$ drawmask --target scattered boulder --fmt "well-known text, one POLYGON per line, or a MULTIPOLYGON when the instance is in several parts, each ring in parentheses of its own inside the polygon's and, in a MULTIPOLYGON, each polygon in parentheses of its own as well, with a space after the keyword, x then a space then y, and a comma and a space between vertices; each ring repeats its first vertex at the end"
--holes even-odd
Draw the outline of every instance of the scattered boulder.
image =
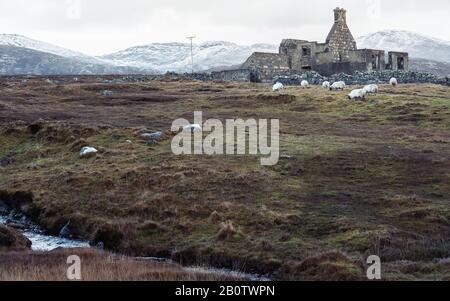
POLYGON ((284 154, 285 155, 280 155, 280 160, 290 160, 295 159, 293 156, 284 154))
POLYGON ((153 140, 158 141, 162 139, 163 135, 163 133, 159 131, 158 132, 144 133, 140 136, 144 139, 149 140, 153 140))
POLYGON ((92 147, 83 147, 80 152, 80 157, 83 158, 87 158, 92 157, 97 155, 98 151, 98 150, 92 147))
POLYGON ((31 249, 32 242, 29 240, 22 234, 18 231, 14 229, 7 227, 3 225, 0 225, 0 251, 18 251, 27 250, 31 249))
POLYGON ((113 91, 109 90, 103 90, 102 93, 103 96, 112 96, 114 94, 113 91))
POLYGON ((1 158, 0 159, 0 167, 5 167, 11 164, 12 163, 12 159, 8 156, 1 158))
POLYGON ((99 241, 101 242, 99 242, 95 245, 95 249, 96 248, 100 250, 104 250, 105 246, 103 242, 99 241))

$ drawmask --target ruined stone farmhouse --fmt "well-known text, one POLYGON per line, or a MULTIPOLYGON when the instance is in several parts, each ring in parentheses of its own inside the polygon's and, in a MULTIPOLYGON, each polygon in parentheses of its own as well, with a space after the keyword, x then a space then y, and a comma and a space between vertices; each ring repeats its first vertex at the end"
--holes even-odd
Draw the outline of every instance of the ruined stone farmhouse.
POLYGON ((325 76, 340 73, 352 74, 356 71, 366 72, 371 71, 394 70, 409 70, 409 58, 408 53, 398 52, 388 52, 387 57, 384 50, 364 49, 358 49, 354 38, 347 24, 346 17, 346 9, 336 8, 334 12, 334 23, 324 43, 313 42, 304 40, 286 39, 282 41, 278 53, 265 53, 259 52, 253 53, 239 69, 214 73, 213 77, 217 79, 232 80, 245 80, 255 82, 262 82, 271 81, 276 76, 296 74, 313 70, 325 76))

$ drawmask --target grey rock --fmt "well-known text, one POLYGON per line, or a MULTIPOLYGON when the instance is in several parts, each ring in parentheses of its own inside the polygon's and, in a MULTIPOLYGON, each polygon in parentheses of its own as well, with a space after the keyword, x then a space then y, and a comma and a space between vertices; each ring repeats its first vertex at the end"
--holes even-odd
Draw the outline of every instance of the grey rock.
POLYGON ((104 246, 105 247, 103 242, 98 242, 95 247, 100 250, 104 250, 104 246))
POLYGON ((145 133, 140 136, 145 139, 153 140, 158 141, 162 139, 163 135, 163 133, 158 131, 159 132, 145 133))
POLYGON ((103 96, 112 96, 114 94, 113 91, 107 90, 103 90, 102 93, 103 96))
POLYGON ((11 164, 11 159, 8 157, 2 157, 4 158, 0 158, 0 167, 5 167, 11 164))

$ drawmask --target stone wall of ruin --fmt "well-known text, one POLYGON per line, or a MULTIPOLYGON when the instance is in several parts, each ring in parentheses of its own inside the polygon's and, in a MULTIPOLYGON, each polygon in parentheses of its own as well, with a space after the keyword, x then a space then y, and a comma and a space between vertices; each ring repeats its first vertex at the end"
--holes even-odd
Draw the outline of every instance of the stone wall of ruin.
POLYGON ((211 76, 213 80, 234 81, 245 82, 249 82, 254 81, 252 73, 252 71, 248 69, 239 69, 237 70, 229 70, 217 72, 213 72, 212 71, 211 76))
POLYGON ((393 70, 405 70, 405 71, 409 70, 409 54, 404 52, 389 52, 388 54, 389 60, 387 66, 388 69, 393 70), (400 69, 398 65, 398 58, 402 58, 403 60, 403 69, 400 69))
MULTIPOLYGON (((386 62, 385 51, 381 50, 364 49, 358 50, 356 43, 347 25, 346 16, 346 10, 337 7, 334 12, 335 19, 334 24, 327 38, 325 43, 320 43, 303 40, 293 39, 284 39, 280 45, 279 54, 273 53, 255 53, 243 64, 242 68, 251 70, 252 81, 271 81, 275 76, 294 74, 312 70, 316 71, 325 76, 340 73, 353 74, 357 71, 365 72, 376 71, 382 71, 386 69, 395 70, 399 70, 399 65, 404 67, 403 70, 409 70, 409 59, 407 53, 395 52, 389 52, 389 62, 386 62)), ((239 75, 231 75, 235 77, 239 75)))
POLYGON ((252 71, 255 76, 255 81, 259 81, 263 82, 270 81, 276 76, 284 74, 290 74, 291 70, 289 64, 289 60, 288 56, 284 54, 268 53, 255 53, 240 67, 243 69, 248 69, 252 71))

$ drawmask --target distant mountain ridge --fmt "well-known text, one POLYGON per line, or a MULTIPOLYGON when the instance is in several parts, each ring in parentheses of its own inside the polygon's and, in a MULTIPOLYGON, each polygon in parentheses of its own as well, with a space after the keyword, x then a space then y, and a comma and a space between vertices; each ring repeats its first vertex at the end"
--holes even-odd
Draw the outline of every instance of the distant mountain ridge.
POLYGON ((77 58, 77 57, 81 58, 85 57, 86 58, 93 58, 81 53, 77 52, 61 47, 29 38, 21 35, 13 34, 0 34, 0 45, 5 46, 11 46, 29 49, 48 53, 64 57, 72 57, 77 58))
MULTIPOLYGON (((178 72, 187 72, 191 71, 190 43, 154 43, 152 44, 133 47, 115 53, 102 56, 101 59, 117 66, 130 66, 143 69, 143 70, 152 69, 164 73, 169 71, 178 72)), ((265 52, 274 52, 278 51, 278 46, 269 44, 256 44, 248 46, 242 46, 234 43, 223 41, 212 41, 194 45, 193 49, 194 57, 194 69, 199 72, 217 68, 241 64, 254 52, 260 51, 265 52)))
POLYGON ((382 31, 365 35, 356 39, 358 48, 365 48, 380 49, 394 51, 402 51, 409 52, 410 57, 445 62, 450 63, 450 42, 426 36, 413 32, 393 30, 382 31))
POLYGON ((120 74, 137 73, 141 70, 130 67, 119 67, 92 56, 87 55, 54 45, 29 38, 21 35, 9 34, 0 34, 0 75, 78 75, 101 74, 120 74))
MULTIPOLYGON (((124 74, 128 73, 161 74, 171 71, 181 73, 191 71, 190 43, 155 43, 132 47, 113 53, 97 57, 87 55, 47 43, 35 40, 19 35, 0 34, 0 74, 36 74, 40 75, 61 74, 124 74)), ((366 35, 357 39, 358 48, 370 48, 387 50, 406 51, 410 53, 412 69, 424 72, 431 72, 441 76, 450 75, 450 42, 428 37, 411 32, 390 30, 378 32, 366 35)), ((253 52, 278 52, 278 45, 270 44, 239 45, 231 42, 223 41, 212 41, 194 45, 194 68, 196 72, 205 72, 223 70, 239 67, 253 52)))
POLYGON ((0 75, 84 75, 107 74, 122 74, 137 73, 138 70, 128 67, 118 67, 105 64, 90 63, 73 57, 64 57, 57 55, 32 49, 14 46, 10 46, 0 45, 0 75))

